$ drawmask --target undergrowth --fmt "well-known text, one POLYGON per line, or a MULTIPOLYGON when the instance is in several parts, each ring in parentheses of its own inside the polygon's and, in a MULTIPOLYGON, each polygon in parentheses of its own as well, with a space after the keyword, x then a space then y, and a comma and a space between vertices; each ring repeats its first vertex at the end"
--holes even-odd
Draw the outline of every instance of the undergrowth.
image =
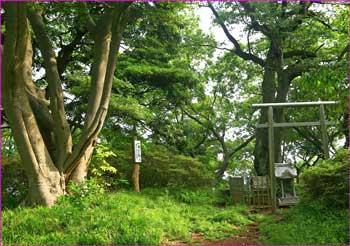
POLYGON ((278 215, 261 217, 259 223, 260 237, 260 241, 265 244, 300 244, 304 245, 311 244, 315 245, 324 244, 349 244, 348 229, 349 228, 348 213, 348 209, 341 209, 329 208, 319 203, 300 204, 287 210, 280 210, 278 215))
POLYGON ((138 194, 127 191, 123 191, 116 193, 104 193, 97 184, 73 188, 72 196, 62 197, 57 204, 51 208, 40 207, 34 208, 19 208, 3 211, 3 243, 10 244, 147 244, 165 243, 170 241, 191 242, 191 233, 200 233, 204 239, 213 240, 232 236, 238 233, 238 228, 251 222, 249 221, 245 206, 231 206, 220 208, 214 206, 215 198, 209 191, 200 191, 161 189, 147 189, 138 194))

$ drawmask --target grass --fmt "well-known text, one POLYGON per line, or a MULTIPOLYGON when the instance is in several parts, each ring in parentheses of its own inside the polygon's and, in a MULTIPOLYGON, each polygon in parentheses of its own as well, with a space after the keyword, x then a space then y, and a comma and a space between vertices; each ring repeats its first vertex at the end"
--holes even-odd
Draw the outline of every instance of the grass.
POLYGON ((139 194, 128 191, 122 191, 115 193, 103 193, 98 185, 90 183, 88 187, 71 187, 72 196, 62 197, 56 205, 51 208, 44 207, 7 209, 3 210, 3 243, 8 244, 156 244, 172 242, 182 242, 193 243, 198 239, 211 241, 218 240, 234 236, 240 233, 245 226, 254 221, 258 222, 260 234, 259 242, 265 244, 348 244, 348 210, 325 207, 317 203, 303 205, 302 203, 289 209, 278 210, 277 215, 249 214, 245 206, 221 206, 228 202, 225 197, 216 195, 209 190, 171 189, 145 189, 139 194), (220 208, 216 204, 221 204, 220 208))
POLYGON ((239 228, 251 222, 244 206, 230 206, 223 208, 213 206, 215 199, 209 192, 184 190, 173 192, 167 189, 158 190, 148 189, 139 194, 126 191, 108 194, 98 194, 88 195, 78 199, 72 198, 62 198, 57 205, 50 208, 41 207, 33 208, 19 208, 3 211, 3 243, 8 244, 157 244, 172 241, 191 242, 191 233, 200 233, 204 239, 210 240, 226 238, 237 234, 239 228))
POLYGON ((265 244, 301 244, 305 245, 310 244, 349 244, 349 231, 348 210, 325 207, 318 203, 312 204, 300 204, 288 210, 280 210, 276 216, 264 216, 259 219, 260 241, 265 244), (275 220, 279 221, 277 224, 275 220))

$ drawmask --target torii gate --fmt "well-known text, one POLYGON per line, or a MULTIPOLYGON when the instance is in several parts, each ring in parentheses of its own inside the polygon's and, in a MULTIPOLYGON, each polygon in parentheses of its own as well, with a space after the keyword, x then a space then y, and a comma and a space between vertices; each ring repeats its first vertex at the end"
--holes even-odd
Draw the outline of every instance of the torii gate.
POLYGON ((268 128, 268 137, 269 159, 269 169, 270 191, 272 204, 272 208, 273 212, 275 211, 277 206, 276 201, 276 184, 275 175, 274 140, 274 128, 279 127, 293 127, 316 126, 320 126, 321 128, 322 139, 324 155, 327 160, 329 157, 328 138, 326 129, 327 125, 334 125, 334 123, 326 120, 324 105, 329 105, 338 104, 338 101, 319 101, 317 102, 300 102, 278 103, 270 103, 252 104, 252 107, 259 108, 268 108, 268 121, 265 123, 256 125, 257 128, 268 128), (301 107, 310 106, 319 106, 319 114, 320 118, 319 121, 311 122, 288 122, 278 123, 273 121, 273 108, 280 107, 297 107, 297 106, 301 107))

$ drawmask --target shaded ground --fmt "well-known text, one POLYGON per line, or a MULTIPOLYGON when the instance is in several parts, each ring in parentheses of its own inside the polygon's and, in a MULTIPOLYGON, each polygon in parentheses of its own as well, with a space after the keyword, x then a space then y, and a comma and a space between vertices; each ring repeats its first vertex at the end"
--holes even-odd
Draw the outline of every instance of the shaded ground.
MULTIPOLYGON (((220 240, 211 241, 205 240, 203 236, 198 233, 192 233, 192 239, 190 244, 182 242, 172 242, 165 245, 187 246, 187 245, 210 246, 214 246, 245 245, 264 245, 258 241, 259 235, 258 223, 255 221, 250 224, 241 228, 238 235, 227 238, 220 240)), ((264 209, 250 209, 248 213, 254 214, 258 213, 260 214, 269 215, 272 213, 269 207, 264 209)), ((276 219, 277 224, 282 218, 282 216, 278 216, 276 219)))
POLYGON ((201 242, 198 244, 208 246, 214 245, 216 246, 223 245, 263 245, 258 242, 259 233, 257 224, 258 223, 254 222, 243 228, 239 234, 239 235, 233 237, 218 241, 210 242, 201 242))
POLYGON ((218 246, 223 245, 221 246, 230 245, 262 245, 262 244, 258 242, 259 235, 258 226, 258 225, 255 221, 247 226, 241 229, 240 234, 229 238, 227 238, 222 240, 214 241, 209 241, 205 240, 201 234, 197 233, 192 233, 192 242, 194 243, 189 244, 181 242, 172 242, 165 245, 172 245, 181 246, 190 245, 211 246, 218 246))
POLYGON ((239 235, 229 238, 220 241, 210 242, 204 242, 200 244, 202 245, 217 245, 215 246, 222 245, 263 245, 258 242, 259 233, 258 228, 256 223, 252 223, 243 229, 241 233, 239 235))

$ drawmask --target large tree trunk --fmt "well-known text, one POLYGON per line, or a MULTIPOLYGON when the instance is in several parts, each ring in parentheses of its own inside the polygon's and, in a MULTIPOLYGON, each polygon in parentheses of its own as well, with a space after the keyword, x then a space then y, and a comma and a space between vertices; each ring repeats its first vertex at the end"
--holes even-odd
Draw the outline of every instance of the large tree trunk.
MULTIPOLYGON (((287 71, 282 69, 283 65, 283 63, 281 63, 278 70, 277 75, 278 73, 278 83, 276 99, 275 101, 280 103, 281 102, 286 102, 287 95, 290 87, 290 83, 287 71)), ((283 144, 284 134, 286 128, 276 128, 274 129, 275 153, 275 162, 280 163, 283 161, 282 144, 283 144)), ((274 112, 274 121, 280 123, 285 122, 285 108, 280 107, 282 108, 276 108, 274 112)))
POLYGON ((57 197, 64 194, 66 185, 69 181, 80 182, 86 177, 89 165, 96 141, 101 130, 107 113, 112 84, 121 37, 127 19, 125 12, 130 3, 122 3, 114 4, 114 8, 107 9, 97 24, 90 23, 90 29, 94 37, 95 45, 91 92, 85 126, 77 145, 73 148, 70 128, 66 118, 64 107, 63 92, 53 46, 46 32, 41 10, 33 6, 27 9, 26 3, 6 3, 4 6, 7 20, 6 31, 6 41, 4 45, 4 94, 4 109, 12 129, 17 146, 29 180, 29 192, 27 202, 32 205, 37 204, 49 206, 53 205, 57 197), (29 18, 44 61, 44 66, 46 71, 49 90, 49 102, 35 86, 32 80, 32 47, 27 16, 29 18))
MULTIPOLYGON (((283 70, 284 64, 281 43, 277 40, 271 42, 271 43, 266 60, 266 65, 264 69, 264 74, 262 86, 263 103, 285 102, 290 86, 290 79, 287 70, 283 70)), ((256 143, 254 151, 254 167, 258 175, 267 175, 269 171, 269 166, 268 133, 266 127, 261 129, 257 129, 256 134, 256 143)), ((282 162, 282 153, 281 149, 283 138, 283 128, 274 128, 274 152, 275 154, 274 158, 276 163, 282 162)), ((274 122, 284 122, 284 108, 274 108, 274 122)), ((261 115, 258 123, 267 123, 267 108, 261 110, 261 115)))
MULTIPOLYGON (((254 167, 256 171, 257 175, 267 175, 269 169, 268 142, 268 138, 267 129, 263 128, 256 129, 256 142, 254 152, 254 167)), ((274 70, 275 64, 275 58, 273 45, 271 43, 266 60, 266 64, 264 70, 264 74, 262 83, 262 87, 263 103, 270 103, 274 101, 275 95, 275 88, 276 74, 274 70)), ((267 109, 261 109, 261 115, 260 113, 259 123, 267 123, 267 109)))
POLYGON ((41 134, 26 91, 26 84, 31 84, 32 58, 32 50, 29 29, 27 19, 22 17, 26 15, 26 8, 24 4, 20 3, 8 3, 5 5, 7 17, 7 30, 6 41, 4 45, 4 70, 3 82, 4 98, 3 102, 5 111, 10 123, 19 152, 27 175, 29 179, 29 202, 32 204, 40 204, 49 206, 53 204, 59 195, 64 194, 65 186, 62 180, 63 177, 54 163, 45 144, 45 142, 41 134))

